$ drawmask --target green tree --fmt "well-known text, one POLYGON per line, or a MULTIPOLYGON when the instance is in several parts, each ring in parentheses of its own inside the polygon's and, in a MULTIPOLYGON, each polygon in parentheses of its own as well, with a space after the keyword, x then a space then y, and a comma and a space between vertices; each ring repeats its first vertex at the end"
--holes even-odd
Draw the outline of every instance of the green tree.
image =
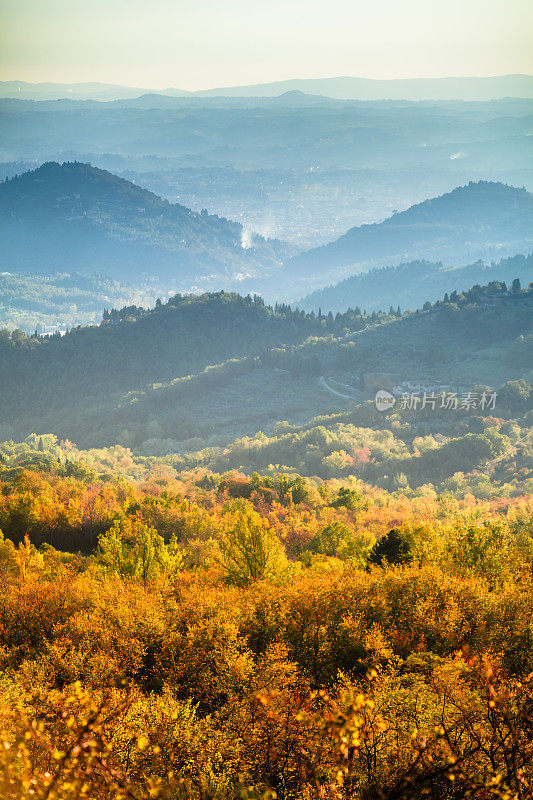
POLYGON ((500 390, 498 394, 498 404, 504 405, 512 414, 520 414, 524 413, 531 408, 533 397, 533 388, 529 382, 521 378, 520 380, 508 381, 500 390))
POLYGON ((309 550, 314 553, 329 556, 337 556, 339 547, 342 542, 350 537, 351 533, 350 529, 346 526, 339 522, 333 522, 320 530, 314 535, 309 544, 309 550))
POLYGON ((455 532, 455 540, 450 549, 450 553, 455 564, 461 572, 494 577, 500 577, 507 571, 513 569, 512 539, 505 525, 499 522, 486 522, 481 525, 457 525, 455 532))
POLYGON ((336 497, 331 502, 332 507, 337 508, 344 507, 351 511, 354 511, 360 508, 364 505, 364 500, 362 494, 356 490, 345 487, 340 487, 336 497))
POLYGON ((180 569, 183 562, 174 535, 167 545, 155 529, 144 524, 136 524, 129 531, 121 520, 115 520, 111 528, 99 537, 97 554, 100 562, 123 577, 141 581, 145 584, 154 579, 161 573, 171 573, 180 569))
POLYGON ((221 559, 220 563, 224 570, 227 582, 242 587, 249 585, 257 580, 274 578, 280 575, 285 565, 285 558, 283 550, 276 536, 247 501, 241 499, 234 501, 227 506, 223 518, 224 527, 220 540, 221 559))
POLYGON ((368 565, 381 565, 385 564, 392 565, 406 564, 412 562, 414 557, 413 550, 413 543, 411 537, 399 528, 393 528, 372 547, 368 559, 368 565))

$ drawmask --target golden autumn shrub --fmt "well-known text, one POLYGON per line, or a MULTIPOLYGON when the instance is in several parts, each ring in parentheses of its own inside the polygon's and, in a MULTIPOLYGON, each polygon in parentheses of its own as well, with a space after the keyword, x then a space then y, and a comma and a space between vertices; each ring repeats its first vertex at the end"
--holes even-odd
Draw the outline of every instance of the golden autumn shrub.
POLYGON ((462 800, 526 800, 533 795, 533 587, 531 563, 531 504, 528 498, 491 501, 430 496, 409 498, 351 482, 300 482, 293 476, 260 477, 164 474, 159 467, 135 480, 22 473, 0 484, 0 519, 6 530, 0 540, 0 797, 10 800, 100 800, 160 798, 164 800, 462 800), (411 556, 405 564, 369 558, 372 546, 395 528, 409 543, 411 556))

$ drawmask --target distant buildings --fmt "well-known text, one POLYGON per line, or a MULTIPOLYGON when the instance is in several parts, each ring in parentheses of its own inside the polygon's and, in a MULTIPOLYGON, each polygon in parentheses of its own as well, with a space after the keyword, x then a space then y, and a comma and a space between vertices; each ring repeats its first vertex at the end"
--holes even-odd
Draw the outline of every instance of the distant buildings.
POLYGON ((439 394, 449 392, 452 387, 448 384, 444 384, 439 381, 435 382, 430 380, 424 381, 423 379, 418 381, 403 381, 393 386, 392 393, 395 397, 400 397, 406 393, 419 394, 439 394))
POLYGON ((41 326, 41 331, 37 330, 37 335, 42 338, 49 337, 58 334, 61 336, 65 335, 68 331, 68 327, 62 324, 55 325, 41 326))

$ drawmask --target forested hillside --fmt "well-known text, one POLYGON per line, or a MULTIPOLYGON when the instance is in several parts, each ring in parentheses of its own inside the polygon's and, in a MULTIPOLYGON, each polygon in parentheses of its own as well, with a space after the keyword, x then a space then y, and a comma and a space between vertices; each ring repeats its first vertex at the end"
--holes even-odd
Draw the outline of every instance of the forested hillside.
POLYGON ((84 396, 88 391, 96 397, 115 391, 125 392, 157 380, 167 380, 197 372, 228 359, 259 353, 264 348, 299 342, 323 330, 322 323, 315 316, 292 310, 287 306, 269 307, 258 297, 243 297, 230 293, 221 292, 204 295, 176 295, 165 304, 158 302, 153 309, 131 306, 105 311, 100 325, 75 328, 63 337, 57 336, 44 340, 15 331, 10 334, 4 333, 1 346, 2 370, 7 377, 2 387, 4 400, 19 388, 16 404, 22 400, 22 382, 27 379, 31 384, 31 393, 40 387, 41 397, 51 404, 57 395, 84 396))
POLYGON ((533 800, 533 76, 529 35, 533 11, 525 0, 446 0, 170 2, 0 0, 0 164, 0 800, 533 800))
POLYGON ((282 243, 244 232, 241 225, 203 211, 199 214, 177 203, 169 203, 151 192, 106 171, 78 162, 60 164, 51 162, 0 184, 0 233, 2 240, 2 263, 5 270, 44 274, 52 274, 59 271, 105 274, 127 283, 142 278, 157 277, 176 287, 189 288, 195 281, 214 276, 235 277, 239 274, 263 273, 279 265, 292 250, 282 243))
POLYGON ((317 290, 304 298, 298 304, 307 310, 327 309, 336 312, 343 312, 349 307, 358 307, 371 311, 385 310, 391 306, 401 305, 401 309, 414 309, 420 307, 426 302, 433 302, 447 294, 468 289, 475 284, 483 285, 493 281, 510 283, 517 278, 526 286, 533 281, 533 255, 519 255, 488 265, 481 261, 462 267, 445 267, 440 263, 416 261, 392 267, 373 268, 367 272, 353 276, 332 286, 317 290))
MULTIPOLYGON (((137 307, 108 311, 99 327, 83 328, 45 341, 15 332, 1 337, 0 367, 6 378, 1 386, 2 438, 22 438, 30 433, 52 433, 86 447, 118 443, 144 456, 170 456, 181 469, 204 465, 216 470, 244 467, 245 471, 285 468, 305 474, 326 477, 366 474, 379 485, 443 483, 456 472, 469 472, 502 455, 528 429, 524 416, 531 407, 533 294, 515 282, 508 288, 497 282, 446 298, 415 313, 363 314, 357 310, 323 316, 295 311, 286 306, 266 307, 261 299, 227 294, 179 296, 149 312, 137 307), (435 384, 457 394, 498 392, 498 403, 480 415, 475 404, 449 412, 437 409, 402 409, 399 401, 389 415, 377 411, 372 400, 377 389, 408 381, 418 387, 419 396, 435 384), (484 430, 504 427, 504 439, 484 430)), ((506 483, 508 476, 502 473, 497 480, 506 483)))
POLYGON ((382 223, 355 227, 334 242, 296 256, 284 266, 284 277, 288 282, 326 281, 333 276, 352 274, 388 262, 405 262, 412 259, 438 260, 447 265, 467 262, 478 258, 489 259, 530 252, 533 248, 533 195, 525 190, 494 182, 481 182, 457 188, 445 195, 427 200, 389 218, 382 223))

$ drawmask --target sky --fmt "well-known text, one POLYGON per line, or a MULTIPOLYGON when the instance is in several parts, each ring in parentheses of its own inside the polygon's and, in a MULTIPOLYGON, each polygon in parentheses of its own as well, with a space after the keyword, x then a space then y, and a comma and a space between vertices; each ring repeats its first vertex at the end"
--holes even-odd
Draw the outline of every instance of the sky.
POLYGON ((94 81, 154 89, 175 88, 193 90, 297 78, 314 78, 344 75, 384 79, 395 78, 502 75, 512 73, 533 73, 533 0, 260 0, 46 0, 0 0, 0 80, 71 83, 94 81))

